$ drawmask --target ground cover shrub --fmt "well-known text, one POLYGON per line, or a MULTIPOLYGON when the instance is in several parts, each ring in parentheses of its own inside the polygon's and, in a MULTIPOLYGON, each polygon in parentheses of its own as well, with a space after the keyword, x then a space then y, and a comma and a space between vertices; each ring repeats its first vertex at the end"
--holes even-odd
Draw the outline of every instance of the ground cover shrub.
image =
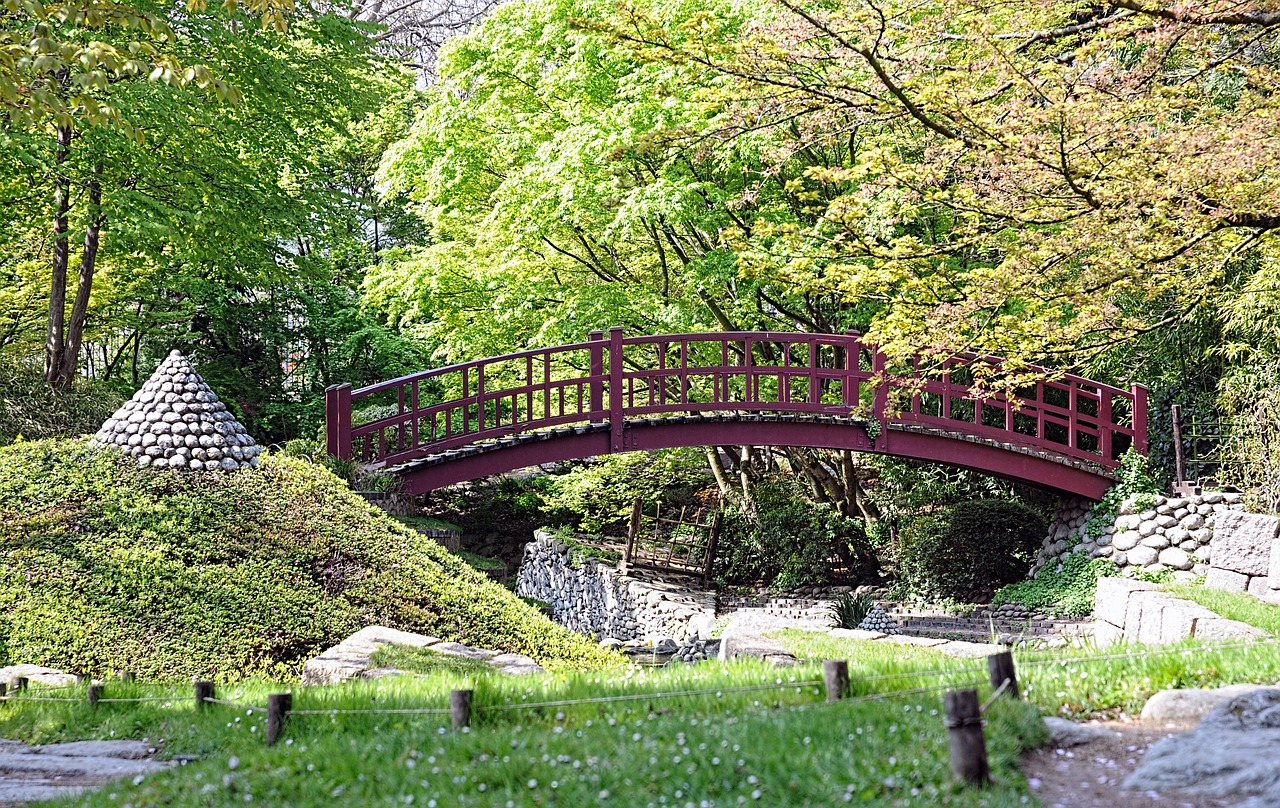
POLYGON ((1130 448, 1120 458, 1119 478, 1104 494, 1103 499, 1091 509, 1085 528, 1086 534, 1096 539, 1104 534, 1106 529, 1113 526, 1121 505, 1127 498, 1134 497, 1136 510, 1143 510, 1153 506, 1156 496, 1164 492, 1164 486, 1152 470, 1147 457, 1130 448))
POLYGON ((991 600, 996 605, 1008 602, 1018 603, 1034 611, 1046 612, 1072 617, 1085 617, 1093 611, 1098 578, 1120 575, 1118 567, 1107 558, 1091 559, 1086 553, 1072 553, 1057 564, 1044 568, 1035 578, 1015 582, 1000 589, 991 600))
POLYGON ((874 600, 868 595, 855 595, 847 592, 841 594, 835 601, 832 607, 837 626, 841 628, 856 629, 866 617, 874 604, 874 600))
POLYGON ((83 440, 20 443, 0 450, 0 606, 7 618, 0 626, 0 639, 12 661, 37 663, 95 675, 125 668, 147 678, 187 678, 197 675, 226 681, 251 676, 294 676, 304 660, 363 626, 377 624, 444 637, 477 646, 517 651, 550 666, 597 666, 618 660, 548 619, 432 541, 372 508, 321 466, 285 457, 267 457, 261 469, 235 473, 188 473, 142 469, 112 452, 90 450, 83 440))
POLYGON ((946 598, 983 600, 1001 587, 1018 580, 1025 575, 1045 534, 1046 524, 1038 513, 1018 503, 1004 500, 976 500, 956 504, 939 512, 914 519, 902 532, 899 559, 900 584, 910 595, 927 600, 946 598))
MULTIPOLYGON (((427 675, 294 691, 296 710, 443 707, 453 687, 475 688, 472 731, 448 732, 448 715, 312 715, 289 718, 281 745, 264 747, 262 713, 219 707, 196 713, 189 703, 85 706, 19 705, 0 714, 0 733, 44 742, 71 736, 120 737, 125 734, 164 738, 166 755, 201 755, 201 759, 134 784, 125 782, 82 796, 81 805, 244 805, 247 795, 255 804, 322 805, 595 805, 700 804, 816 805, 1016 806, 1031 793, 1017 768, 1020 751, 1044 736, 1037 712, 1012 699, 999 699, 985 715, 995 785, 982 789, 963 788, 950 773, 939 692, 909 694, 884 700, 823 703, 819 666, 812 662, 782 671, 754 659, 725 666, 705 665, 533 677, 504 677, 478 672, 440 671, 427 675), (552 708, 490 710, 486 707, 557 702, 552 708), (629 700, 572 705, 562 701, 613 697, 629 700), (671 699, 656 694, 700 692, 671 699)), ((876 648, 862 655, 869 672, 902 667, 895 651, 912 651, 919 670, 954 661, 926 649, 876 648)), ((258 704, 280 686, 250 683, 218 692, 220 697, 258 704)), ((915 677, 880 688, 887 691, 939 683, 936 677, 915 677)), ((139 688, 112 693, 157 693, 139 688)))
POLYGON ((44 381, 41 368, 35 364, 7 358, 0 358, 0 445, 12 444, 20 435, 25 441, 96 433, 106 419, 123 403, 124 397, 110 385, 78 378, 67 391, 56 390, 44 381))

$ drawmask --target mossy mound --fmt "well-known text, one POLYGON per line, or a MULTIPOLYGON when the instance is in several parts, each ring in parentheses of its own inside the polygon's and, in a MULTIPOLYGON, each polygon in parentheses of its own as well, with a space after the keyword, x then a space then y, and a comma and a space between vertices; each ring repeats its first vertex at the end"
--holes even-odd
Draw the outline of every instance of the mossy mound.
POLYGON ((608 666, 620 659, 558 625, 433 542, 370 507, 321 466, 282 457, 267 457, 261 468, 233 473, 198 473, 141 469, 117 453, 89 449, 86 442, 49 440, 0 448, 0 613, 0 660, 43 664, 92 675, 127 669, 147 678, 208 677, 223 681, 253 676, 294 676, 306 659, 365 625, 377 624, 439 636, 467 644, 522 653, 551 668, 608 666))

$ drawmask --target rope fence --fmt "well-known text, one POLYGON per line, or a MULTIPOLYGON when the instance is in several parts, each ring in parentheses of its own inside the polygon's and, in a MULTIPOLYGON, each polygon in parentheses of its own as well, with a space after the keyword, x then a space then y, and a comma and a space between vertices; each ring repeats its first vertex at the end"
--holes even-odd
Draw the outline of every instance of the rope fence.
MULTIPOLYGON (((266 713, 266 743, 273 746, 283 733, 289 717, 357 715, 449 716, 454 730, 469 729, 473 714, 648 701, 722 697, 727 694, 822 688, 826 702, 774 706, 786 709, 811 709, 840 702, 846 705, 944 692, 944 719, 952 768, 959 778, 974 785, 990 781, 986 755, 983 714, 1002 697, 1021 700, 1013 654, 1007 650, 986 657, 988 682, 993 692, 980 705, 977 693, 983 683, 971 681, 977 672, 970 667, 898 672, 850 678, 846 660, 826 660, 822 667, 822 678, 729 687, 618 694, 588 698, 473 705, 475 690, 452 690, 448 707, 316 708, 292 709, 292 692, 268 694, 267 706, 216 697, 214 682, 194 681, 192 696, 104 697, 104 684, 86 683, 84 698, 27 695, 28 680, 20 676, 0 685, 0 704, 30 702, 88 704, 92 709, 104 704, 189 702, 198 711, 216 705, 266 713), (944 681, 912 688, 853 695, 854 686, 905 678, 924 679, 949 676, 964 684, 944 681)), ((1022 660, 1021 667, 1035 669, 1047 666, 1081 666, 1097 662, 1247 649, 1280 647, 1279 639, 1184 648, 1161 648, 1088 657, 1071 657, 1022 660)), ((39 693, 67 691, 77 685, 41 688, 39 693)), ((133 676, 121 675, 122 683, 133 683, 133 676)))

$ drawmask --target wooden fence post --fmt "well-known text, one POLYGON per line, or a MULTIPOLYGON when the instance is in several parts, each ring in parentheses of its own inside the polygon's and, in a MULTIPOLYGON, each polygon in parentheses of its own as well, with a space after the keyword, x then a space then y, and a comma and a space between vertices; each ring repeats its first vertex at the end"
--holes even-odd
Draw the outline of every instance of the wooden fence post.
POLYGON ((452 690, 450 698, 450 710, 453 730, 459 730, 470 725, 471 717, 471 704, 474 690, 452 690))
POLYGON ((1020 698, 1019 690, 1013 658, 1011 651, 1004 651, 987 657, 991 687, 998 689, 1008 680, 1006 691, 1012 698, 1016 699, 1020 698))
POLYGON ((627 536, 627 541, 620 570, 625 573, 629 571, 631 566, 635 542, 640 530, 643 504, 640 496, 635 496, 627 536))
POLYGON ((102 695, 103 687, 102 685, 90 685, 87 689, 87 701, 90 708, 96 708, 102 695))
POLYGON ((266 745, 274 745, 282 733, 287 715, 291 708, 292 693, 279 693, 268 695, 266 745))
POLYGON ((8 683, 0 683, 0 698, 4 698, 7 699, 8 693, 8 683))
POLYGON ((122 683, 127 684, 132 684, 135 680, 135 675, 133 672, 123 670, 119 672, 119 678, 122 683))
POLYGON ((718 545, 719 535, 722 529, 722 511, 716 511, 710 529, 702 582, 704 586, 708 586, 713 575, 715 561, 718 545))
POLYGON ((195 707, 197 711, 205 709, 208 705, 207 699, 214 698, 215 692, 214 682, 209 681, 194 681, 194 688, 195 707))
POLYGON ((956 775, 968 783, 985 785, 989 780, 989 769, 978 696, 975 688, 946 692, 944 702, 951 768, 956 775))
POLYGON ((848 665, 847 660, 826 660, 823 664, 823 678, 826 691, 826 700, 830 703, 838 701, 844 698, 849 686, 848 665))
POLYGON ((17 695, 26 689, 28 684, 28 677, 16 676, 10 679, 9 688, 10 695, 17 695))

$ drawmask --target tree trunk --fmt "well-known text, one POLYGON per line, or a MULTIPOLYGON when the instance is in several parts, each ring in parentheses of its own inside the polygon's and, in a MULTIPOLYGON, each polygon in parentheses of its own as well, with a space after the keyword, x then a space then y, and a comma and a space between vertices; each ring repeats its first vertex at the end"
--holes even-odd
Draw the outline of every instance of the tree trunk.
POLYGON ((53 261, 46 335, 45 356, 45 380, 56 387, 63 387, 63 367, 65 360, 65 320, 67 272, 69 259, 69 246, 68 242, 70 199, 70 179, 64 169, 70 154, 71 140, 71 128, 59 125, 56 130, 57 144, 55 155, 55 203, 53 261))
POLYGON ((102 192, 101 181, 103 166, 99 164, 94 167, 89 184, 89 219, 84 240, 84 247, 81 259, 76 296, 66 334, 66 343, 63 355, 63 368, 57 384, 64 389, 70 387, 76 373, 94 275, 102 225, 105 219, 101 207, 102 192))

